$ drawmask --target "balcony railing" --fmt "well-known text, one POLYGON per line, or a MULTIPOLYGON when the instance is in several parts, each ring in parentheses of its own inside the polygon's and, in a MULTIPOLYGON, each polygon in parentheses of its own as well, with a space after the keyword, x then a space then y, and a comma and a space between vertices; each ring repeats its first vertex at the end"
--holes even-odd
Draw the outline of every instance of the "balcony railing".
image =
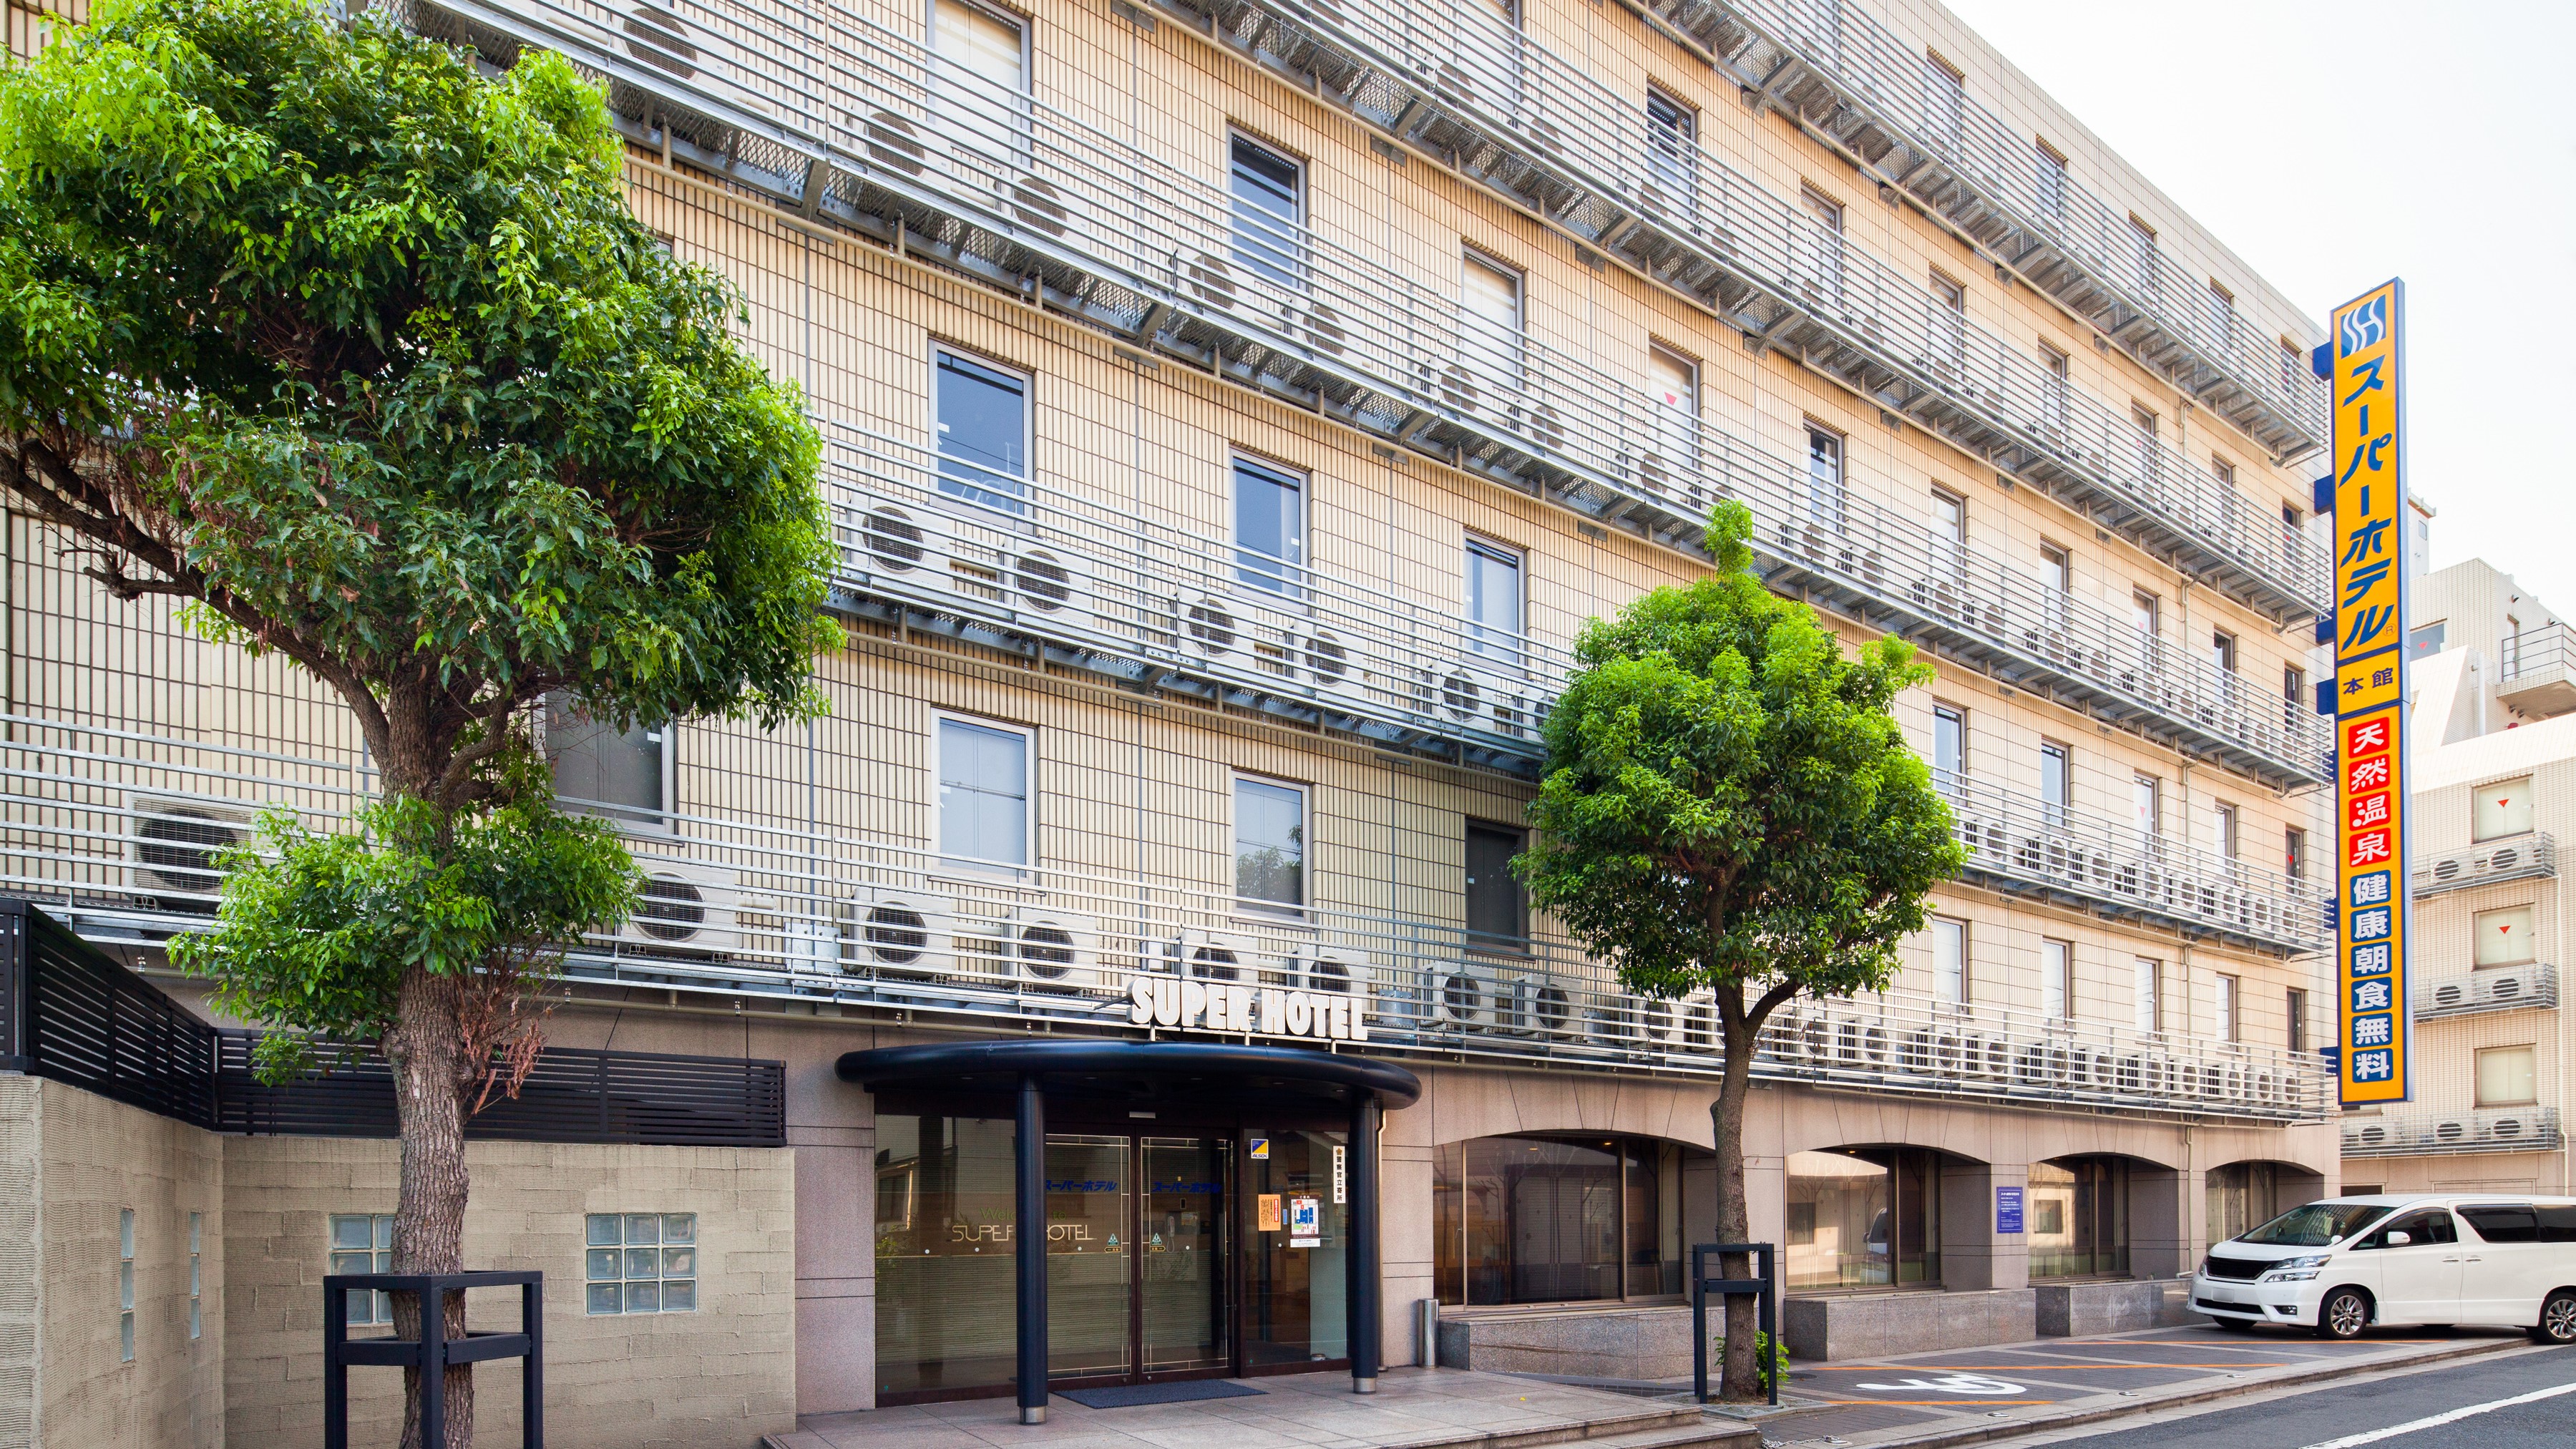
POLYGON ((2315 611, 2327 593, 2322 547, 2111 407, 2050 372, 2039 357, 1937 302, 1921 280, 1848 243, 1797 200, 1778 196, 1699 145, 1695 136, 1650 122, 1642 96, 1623 96, 1476 3, 1339 0, 1314 7, 1285 0, 1159 0, 1174 17, 1456 167, 1509 202, 1698 301, 1761 344, 1790 351, 2021 478, 2052 491, 2279 620, 2315 611))
POLYGON ((2388 1115, 2348 1117, 2341 1123, 2342 1155, 2346 1158, 2558 1150, 2563 1145, 2557 1108, 2535 1107, 2484 1108, 2450 1114, 2415 1111, 2388 1115))
POLYGON ((2556 871, 2554 837, 2546 832, 2530 832, 2435 856, 2416 865, 2411 873, 2412 892, 2418 897, 2516 880, 2554 876, 2556 871))
MULTIPOLYGON (((767 999, 794 1011, 886 1009, 925 1019, 1056 1030, 1122 1031, 1134 971, 1348 996, 1366 1005, 1368 1050, 1505 1064, 1644 1068, 1703 1077, 1723 1069, 1706 1000, 1650 1001, 1621 990, 1610 967, 1546 938, 1510 954, 1476 951, 1459 925, 1334 904, 1243 902, 1198 883, 1145 875, 953 862, 899 841, 780 824, 742 811, 711 807, 635 840, 652 881, 644 909, 574 958, 575 978, 767 999)), ((14 715, 0 753, 0 893, 25 895, 93 939, 151 940, 204 925, 221 881, 214 850, 245 838, 253 811, 272 804, 327 824, 370 782, 360 762, 231 747, 14 715)), ((2056 1022, 1982 1003, 1970 1009, 1898 992, 1806 1006, 1779 1018, 1754 1066, 1756 1075, 1929 1096, 2278 1122, 2323 1115, 2332 1078, 2314 1056, 2181 1036, 2142 1036, 2098 1022, 2056 1022)))
POLYGON ((2419 977, 2412 985, 2412 1015, 2419 1020, 2505 1010, 2556 1007, 2558 998, 2556 971, 2551 964, 2536 964, 2482 968, 2463 973, 2419 977))
POLYGON ((2117 918, 2145 921, 2207 939, 2290 955, 2321 949, 2323 942, 2319 897, 2302 882, 2160 836, 2146 837, 2098 817, 1975 781, 1939 781, 1950 802, 1959 837, 1969 853, 1963 877, 2000 890, 2041 896, 2117 918))
POLYGON ((1717 499, 1744 498, 1764 525, 1756 543, 1775 582, 1943 649, 2010 682, 2025 683, 2276 785, 2319 781, 2325 735, 2303 711, 2270 704, 2200 657, 2137 639, 2123 617, 2043 588, 2034 577, 1811 477, 1803 462, 1675 414, 1630 382, 1536 339, 1484 329, 1447 297, 1301 227, 1264 220, 1240 232, 1228 192, 1020 95, 932 71, 918 41, 840 12, 753 11, 732 1, 681 7, 705 43, 679 77, 663 44, 632 46, 610 24, 623 10, 566 8, 546 0, 458 0, 451 13, 423 2, 414 23, 453 32, 464 14, 486 51, 507 53, 512 36, 561 47, 612 75, 611 97, 631 136, 916 254, 929 256, 1130 338, 1662 544, 1691 548, 1717 499))
POLYGON ((2044 157, 2036 141, 1935 71, 1922 52, 1850 0, 1631 0, 1743 85, 1843 150, 1885 185, 1899 188, 2063 303, 2287 462, 2325 445, 2325 391, 2301 354, 2291 352, 2157 244, 2153 234, 2044 157))
POLYGON ((2576 710, 2576 632, 2564 623, 2550 622, 2518 631, 2502 639, 2502 655, 2498 675, 2498 697, 2517 712, 2547 718, 2576 710))

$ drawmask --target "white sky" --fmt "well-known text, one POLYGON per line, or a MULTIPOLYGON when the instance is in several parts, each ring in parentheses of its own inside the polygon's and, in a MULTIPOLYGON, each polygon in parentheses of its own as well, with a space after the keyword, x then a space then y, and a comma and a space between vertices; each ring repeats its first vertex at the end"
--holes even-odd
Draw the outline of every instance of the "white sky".
POLYGON ((2394 274, 2408 283, 2411 488, 2433 506, 2432 566, 2483 556, 2563 613, 2576 606, 2576 284, 2576 0, 2157 0, 2152 4, 2018 0, 1946 0, 1946 4, 2320 324, 2331 307, 2394 274), (2341 96, 2377 94, 2389 123, 2376 141, 2341 96))

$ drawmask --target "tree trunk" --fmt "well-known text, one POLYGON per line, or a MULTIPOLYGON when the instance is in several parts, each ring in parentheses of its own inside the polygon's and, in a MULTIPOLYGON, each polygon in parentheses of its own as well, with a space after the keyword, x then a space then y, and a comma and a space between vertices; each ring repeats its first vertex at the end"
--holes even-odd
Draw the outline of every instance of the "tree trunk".
MULTIPOLYGON (((401 1143, 400 1186, 393 1241, 393 1272, 404 1274, 451 1273, 463 1270, 461 1239, 469 1186, 463 1137, 473 1065, 464 1061, 459 983, 415 967, 405 972, 399 991, 396 1024, 384 1037, 383 1049, 393 1073, 401 1143)), ((405 1369, 405 1415, 401 1449, 471 1449, 474 1417, 473 1366, 463 1364, 446 1370, 444 1445, 424 1445, 421 1422, 421 1369, 405 1369)), ((397 1295, 391 1300, 397 1335, 417 1338, 424 1306, 413 1295, 397 1295)), ((461 1338, 465 1331, 464 1294, 454 1294, 440 1308, 448 1338, 461 1338)))
MULTIPOLYGON (((1724 1061, 1719 1094, 1712 1106, 1718 1189, 1718 1234, 1720 1241, 1738 1243, 1751 1241, 1743 1144, 1744 1118, 1758 1027, 1743 1022, 1741 1010, 1721 1013, 1724 1031, 1724 1061)), ((1739 1403, 1762 1397, 1757 1341, 1757 1301, 1749 1296, 1731 1296, 1725 1299, 1721 1399, 1739 1403)), ((1754 1272, 1751 1254, 1721 1254, 1718 1272, 1726 1278, 1750 1278, 1754 1272)))

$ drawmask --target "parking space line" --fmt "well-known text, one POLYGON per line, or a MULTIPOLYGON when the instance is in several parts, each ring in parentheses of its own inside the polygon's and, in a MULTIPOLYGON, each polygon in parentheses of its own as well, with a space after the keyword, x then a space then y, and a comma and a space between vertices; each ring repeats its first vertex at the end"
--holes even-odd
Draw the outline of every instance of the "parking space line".
POLYGON ((2463 1419, 2502 1409, 2540 1401, 2576 1392, 2576 1383, 2568 1383, 2503 1399, 2467 1406, 2397 1425, 2309 1445, 2305 1449, 2354 1449, 2363 1445, 2453 1423, 2463 1419))

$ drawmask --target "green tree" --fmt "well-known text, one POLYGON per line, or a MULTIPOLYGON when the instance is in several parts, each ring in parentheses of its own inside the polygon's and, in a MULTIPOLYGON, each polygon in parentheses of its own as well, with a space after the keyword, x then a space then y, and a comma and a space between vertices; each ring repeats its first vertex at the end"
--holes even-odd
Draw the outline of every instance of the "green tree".
MULTIPOLYGON (((608 722, 723 714, 773 725, 815 711, 811 658, 838 640, 820 611, 833 550, 817 486, 819 446, 794 388, 772 382, 733 340, 743 305, 712 272, 680 263, 629 211, 602 95, 558 58, 532 52, 498 81, 479 77, 467 58, 368 18, 342 25, 309 0, 106 0, 29 65, 0 68, 0 488, 64 536, 88 575, 124 601, 171 595, 209 637, 284 656, 329 685, 353 712, 382 792, 343 835, 270 822, 277 864, 236 875, 211 938, 182 955, 217 976, 233 1009, 292 1030, 377 1037, 394 1069, 403 1140, 394 1261, 399 1271, 457 1270, 467 1184, 462 1123, 492 1079, 492 1048, 528 1050, 523 994, 579 925, 626 902, 632 870, 605 828, 557 818, 517 720, 553 694, 608 722)), ((470 1379, 463 1397, 448 1443, 470 1444, 470 1379)))
MULTIPOLYGON (((1712 1109, 1720 1185, 1718 1233, 1726 1242, 1748 1240, 1741 1129, 1757 1040, 1765 1020, 1800 993, 1831 997, 1886 988, 1895 969, 1897 941, 1923 926, 1925 892, 1962 864, 1947 808, 1889 710, 1898 692, 1931 676, 1902 641, 1883 637, 1848 657, 1807 606, 1771 594, 1751 570, 1749 511, 1731 502, 1716 509, 1704 537, 1717 571, 1691 584, 1659 588, 1633 601, 1614 619, 1592 621, 1576 644, 1577 672, 1546 720, 1547 772, 1530 813, 1538 839, 1515 863, 1533 894, 1595 958, 1612 961, 1626 990, 1665 999, 1704 989, 1713 995, 1725 1055, 1720 1090, 1712 1109)), ((1728 1301, 1724 1385, 1730 1398, 1756 1392, 1755 1303, 1741 1296, 1728 1301)), ((1745 1277, 1750 1265, 1735 1258, 1722 1271, 1745 1277)))

